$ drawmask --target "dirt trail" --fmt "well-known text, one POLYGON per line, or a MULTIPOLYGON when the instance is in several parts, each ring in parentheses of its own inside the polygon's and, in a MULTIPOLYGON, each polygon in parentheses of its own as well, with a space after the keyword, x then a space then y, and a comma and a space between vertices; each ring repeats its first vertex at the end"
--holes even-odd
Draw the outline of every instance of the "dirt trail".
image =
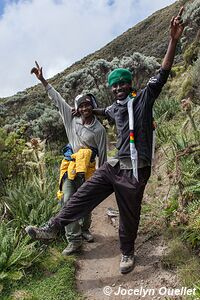
MULTIPOLYGON (((130 273, 122 276, 119 271, 120 252, 119 249, 117 228, 112 225, 106 214, 107 207, 117 208, 113 194, 93 211, 93 216, 92 231, 95 237, 95 242, 89 244, 85 243, 83 253, 78 257, 77 284, 78 290, 84 295, 86 299, 92 300, 121 299, 165 299, 170 296, 160 294, 165 293, 164 289, 159 290, 161 287, 166 288, 174 288, 178 285, 176 275, 177 274, 164 270, 161 266, 160 260, 165 249, 162 237, 153 238, 145 241, 146 236, 139 235, 136 244, 136 261, 134 270, 130 273), (120 288, 120 295, 117 294, 120 288), (129 291, 130 295, 127 294, 129 291)), ((172 299, 181 299, 175 298, 172 299)))

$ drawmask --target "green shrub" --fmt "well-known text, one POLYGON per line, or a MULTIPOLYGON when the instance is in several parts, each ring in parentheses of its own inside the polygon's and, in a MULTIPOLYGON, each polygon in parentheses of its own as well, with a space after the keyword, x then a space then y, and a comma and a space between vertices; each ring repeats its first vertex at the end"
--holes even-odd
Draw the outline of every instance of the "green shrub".
POLYGON ((179 206, 177 197, 170 197, 168 200, 168 201, 163 211, 163 214, 166 219, 167 223, 169 221, 177 210, 179 206))
POLYGON ((183 56, 186 67, 193 64, 198 58, 198 54, 200 49, 200 45, 199 45, 200 43, 195 41, 196 42, 194 42, 186 48, 186 49, 183 56))
POLYGON ((23 158, 22 153, 24 148, 25 142, 25 140, 21 138, 20 137, 17 133, 11 132, 12 133, 8 133, 3 129, 1 127, 0 132, 0 166, 1 172, 0 176, 1 176, 3 180, 9 177, 14 176, 14 177, 19 175, 19 174, 23 172, 23 158))
POLYGON ((179 94, 179 100, 183 100, 182 99, 190 97, 192 93, 192 80, 190 76, 188 76, 188 78, 187 76, 183 82, 180 93, 179 94))
MULTIPOLYGON (((182 236, 183 240, 185 240, 190 243, 193 247, 199 247, 200 245, 200 200, 199 202, 200 194, 200 184, 198 183, 198 190, 199 196, 198 200, 193 201, 189 203, 186 209, 187 209, 188 217, 188 226, 185 228, 184 229, 182 236)), ((197 188, 197 187, 194 186, 194 188, 197 188)))
POLYGON ((50 218, 57 207, 56 192, 58 185, 58 176, 59 178, 58 170, 53 167, 48 170, 45 163, 45 142, 35 138, 25 144, 23 152, 23 166, 25 174, 20 177, 15 177, 13 181, 8 182, 5 191, 0 200, 1 206, 6 207, 7 213, 7 217, 10 219, 14 219, 17 227, 23 226, 26 224, 36 224, 38 225, 46 222, 50 218))
POLYGON ((187 45, 191 44, 196 35, 196 39, 197 43, 199 39, 199 35, 200 15, 200 11, 199 0, 189 1, 185 7, 183 16, 183 20, 186 25, 187 23, 187 25, 184 30, 183 36, 181 40, 183 49, 184 48, 188 46, 187 45))
POLYGON ((154 114, 155 118, 159 123, 159 120, 162 116, 162 122, 171 120, 180 110, 180 103, 177 99, 169 98, 167 96, 163 98, 162 98, 154 104, 154 114))
POLYGON ((2 222, 0 225, 0 241, 1 239, 0 248, 0 284, 4 284, 7 280, 12 281, 20 280, 24 274, 23 270, 30 267, 33 261, 37 258, 38 252, 35 247, 35 243, 30 243, 30 239, 28 237, 24 237, 19 230, 13 228, 8 224, 2 222))
POLYGON ((199 56, 193 67, 191 71, 191 79, 192 85, 193 97, 191 99, 193 103, 200 105, 200 75, 199 77, 200 71, 200 53, 199 56))

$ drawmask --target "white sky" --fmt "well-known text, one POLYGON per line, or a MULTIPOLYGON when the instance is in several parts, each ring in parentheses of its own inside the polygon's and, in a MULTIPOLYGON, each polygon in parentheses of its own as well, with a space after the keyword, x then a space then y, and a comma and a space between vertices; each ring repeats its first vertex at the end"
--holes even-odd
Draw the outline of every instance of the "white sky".
POLYGON ((93 52, 99 49, 130 28, 156 11, 176 1, 173 0, 85 0, 0 0, 0 38, 1 42, 0 51, 0 97, 10 96, 14 94, 38 83, 35 77, 29 73, 36 59, 43 66, 45 78, 48 78, 62 71, 76 61, 93 52))

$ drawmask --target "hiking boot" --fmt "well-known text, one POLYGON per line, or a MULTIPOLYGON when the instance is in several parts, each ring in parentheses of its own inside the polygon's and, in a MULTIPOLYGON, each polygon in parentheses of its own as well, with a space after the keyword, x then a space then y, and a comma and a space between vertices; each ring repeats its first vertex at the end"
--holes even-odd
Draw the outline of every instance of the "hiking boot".
POLYGON ((66 248, 63 250, 62 255, 66 256, 71 254, 79 252, 81 250, 82 244, 69 242, 66 248))
POLYGON ((93 242, 94 241, 94 237, 93 236, 89 230, 86 230, 82 232, 82 237, 88 242, 93 242))
POLYGON ((133 270, 134 264, 134 255, 122 255, 122 257, 120 263, 120 271, 123 275, 124 274, 128 273, 133 270))
POLYGON ((48 224, 42 227, 28 226, 25 229, 26 233, 29 234, 30 237, 35 240, 50 240, 55 239, 59 230, 53 225, 54 224, 49 223, 48 224))

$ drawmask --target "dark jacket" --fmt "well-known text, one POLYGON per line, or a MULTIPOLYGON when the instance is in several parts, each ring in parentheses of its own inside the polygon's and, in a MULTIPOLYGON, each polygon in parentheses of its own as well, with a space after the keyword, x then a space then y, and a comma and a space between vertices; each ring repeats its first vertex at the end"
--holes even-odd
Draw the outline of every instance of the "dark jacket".
MULTIPOLYGON (((159 95, 162 89, 168 78, 170 71, 161 68, 158 74, 150 79, 146 87, 139 92, 138 91, 133 103, 134 119, 135 143, 138 154, 138 159, 140 163, 141 159, 147 165, 151 165, 152 152, 153 114, 152 108, 154 103, 156 99, 159 95)), ((118 135, 118 137, 116 146, 118 150, 117 158, 122 159, 126 158, 130 158, 129 130, 129 118, 128 114, 127 103, 123 105, 120 104, 115 101, 112 105, 106 108, 104 112, 107 117, 112 120, 115 121, 118 135)))

